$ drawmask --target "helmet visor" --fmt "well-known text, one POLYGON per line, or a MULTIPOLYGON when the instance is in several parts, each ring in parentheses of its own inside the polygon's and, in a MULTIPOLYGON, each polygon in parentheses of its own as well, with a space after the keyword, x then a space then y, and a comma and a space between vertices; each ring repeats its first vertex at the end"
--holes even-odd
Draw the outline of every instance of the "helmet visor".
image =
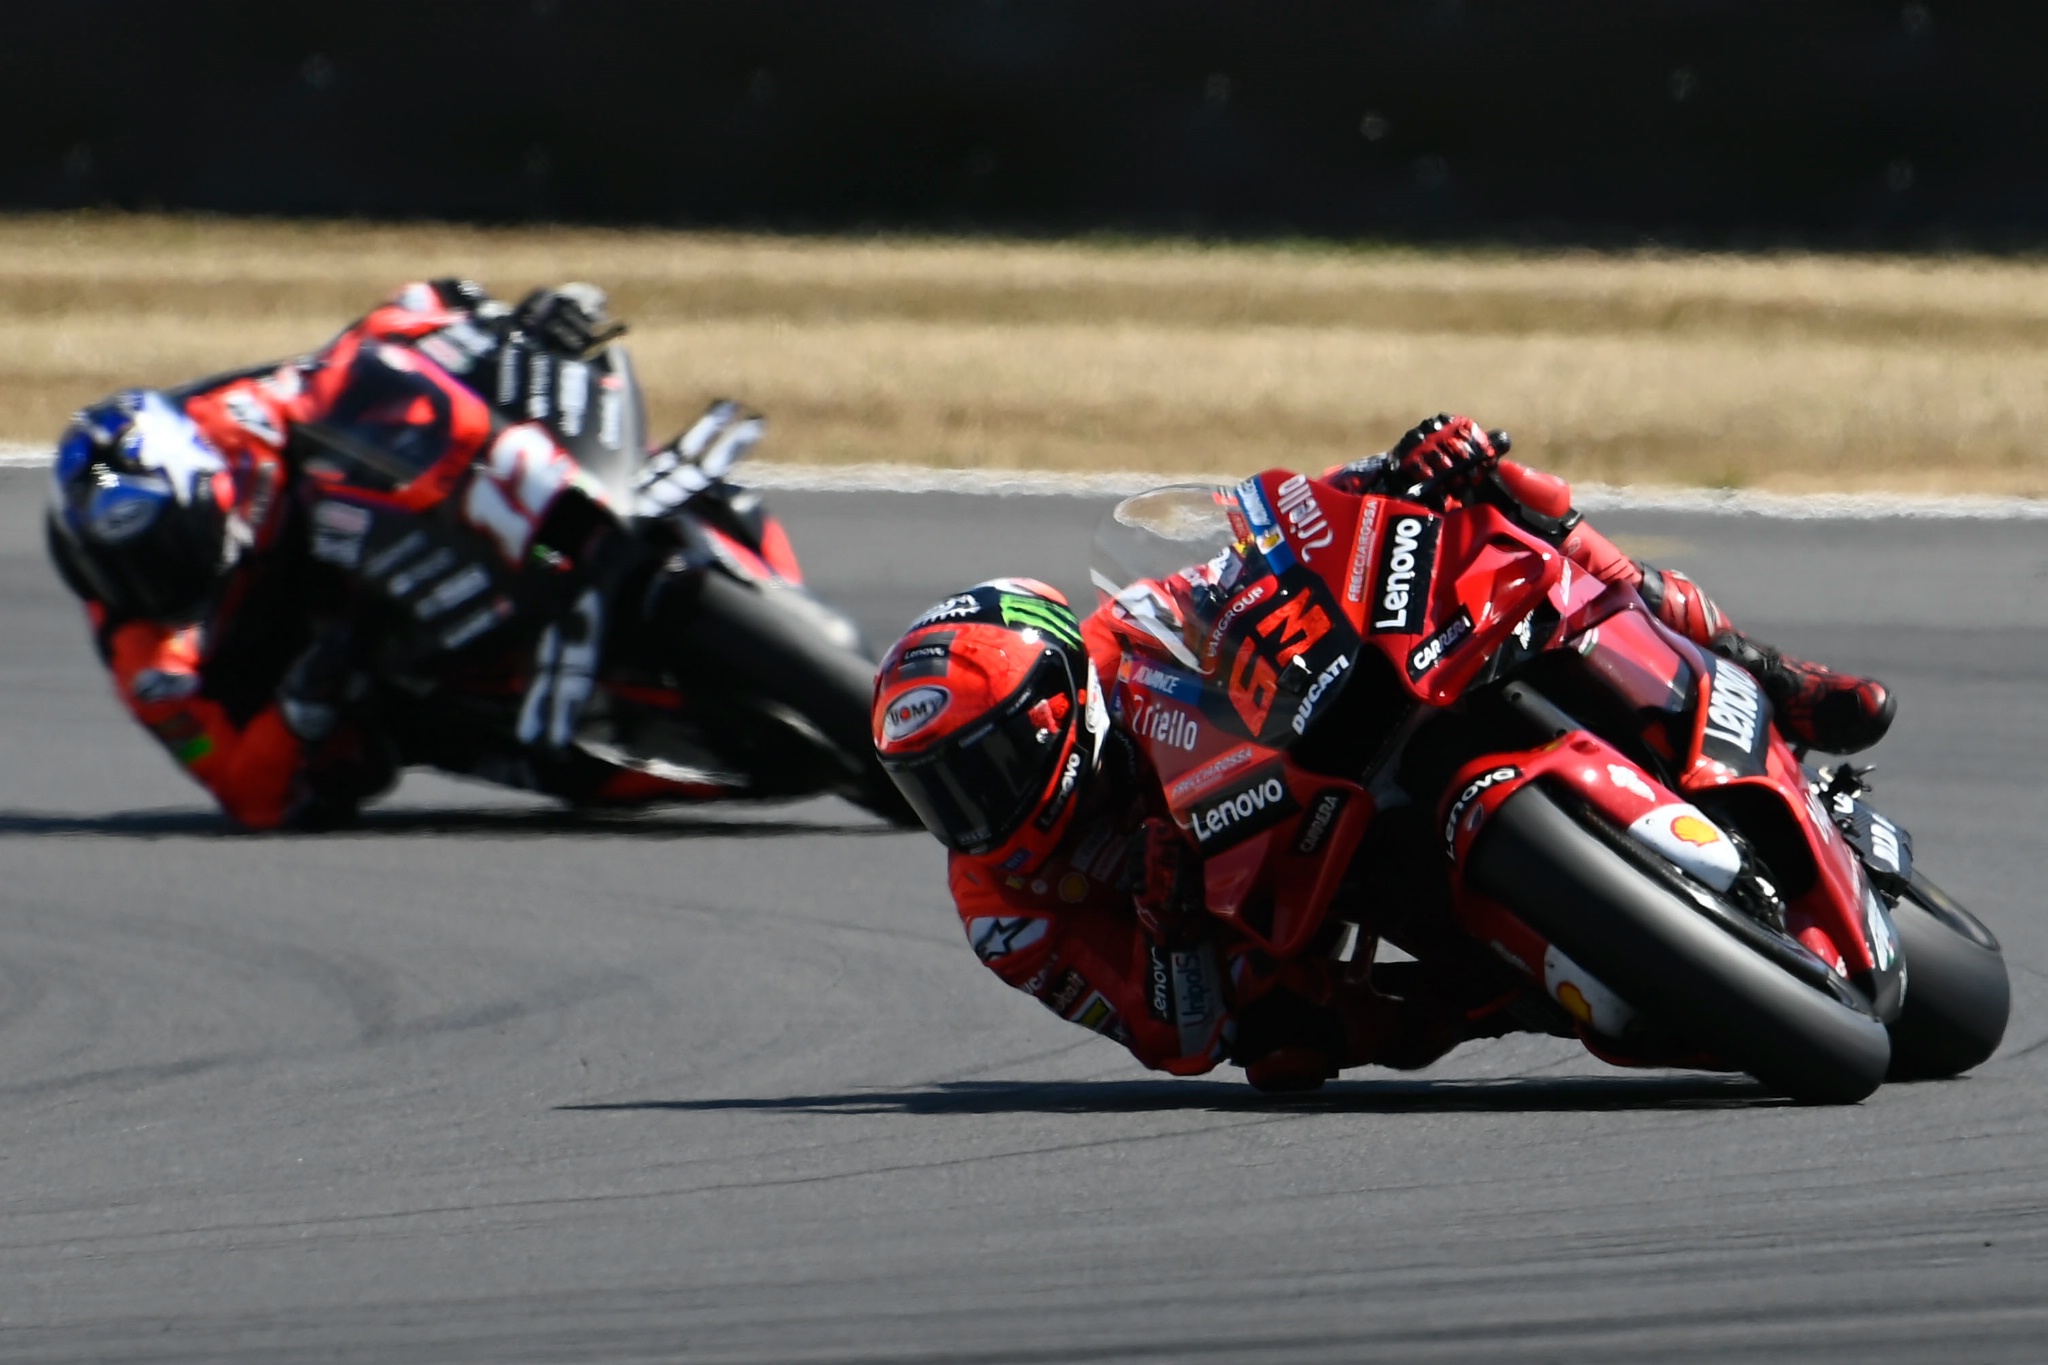
POLYGON ((1066 662, 1056 651, 1048 650, 1015 693, 983 720, 950 737, 931 750, 906 758, 884 758, 883 766, 925 826, 949 848, 972 855, 987 853, 1015 831, 1044 797, 1076 723, 1079 707, 1073 703, 1073 685, 1066 662), (1057 730, 1041 730, 1029 713, 1038 702, 1065 693, 1070 703, 1057 730))

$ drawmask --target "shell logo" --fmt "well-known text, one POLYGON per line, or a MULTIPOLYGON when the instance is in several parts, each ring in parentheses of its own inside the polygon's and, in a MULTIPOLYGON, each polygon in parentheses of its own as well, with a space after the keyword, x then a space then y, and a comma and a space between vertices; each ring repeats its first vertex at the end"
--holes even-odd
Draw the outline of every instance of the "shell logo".
POLYGON ((1555 998, 1578 1023, 1591 1027, 1593 1021, 1593 1010, 1580 988, 1571 982, 1560 982, 1556 987, 1555 998))
POLYGON ((1673 819, 1670 828, 1672 835, 1681 840, 1696 847, 1703 847, 1720 842, 1722 837, 1718 830, 1704 819, 1688 814, 1681 814, 1673 819))

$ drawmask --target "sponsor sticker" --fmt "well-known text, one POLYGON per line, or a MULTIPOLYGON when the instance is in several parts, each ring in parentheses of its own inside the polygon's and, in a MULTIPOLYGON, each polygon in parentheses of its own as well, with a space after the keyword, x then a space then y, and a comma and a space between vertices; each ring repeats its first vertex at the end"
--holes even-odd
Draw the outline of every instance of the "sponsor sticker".
POLYGON ((987 963, 1034 945, 1045 937, 1050 926, 1047 920, 1030 916, 976 917, 969 920, 966 927, 970 944, 980 960, 987 963))
POLYGON ((1040 998, 1049 1008, 1064 1018, 1086 988, 1086 981, 1077 970, 1068 967, 1040 998))
POLYGON ((1093 992, 1085 999, 1068 1018, 1073 1022, 1098 1033, 1114 1037, 1118 1029, 1118 1021, 1115 1009, 1109 1000, 1099 992, 1093 992))
POLYGON ((1716 891, 1727 891, 1741 870, 1741 855, 1734 845, 1701 811, 1687 803, 1672 803, 1657 807, 1631 823, 1627 831, 1634 838, 1660 854, 1682 870, 1716 891))
POLYGON ((1308 815, 1294 849, 1298 856, 1310 856, 1316 852, 1348 800, 1348 794, 1340 789, 1333 788, 1324 791, 1310 805, 1308 815))
POLYGON ((1182 703, 1191 705, 1199 703, 1202 693, 1202 683, 1195 676, 1174 668, 1141 661, 1126 660, 1124 675, 1127 681, 1182 703))
POLYGON ((1612 784, 1644 800, 1651 801, 1657 800, 1657 794, 1632 767, 1622 764, 1608 764, 1607 773, 1612 784))
POLYGON ((901 680, 946 676, 949 667, 951 644, 957 633, 953 631, 935 631, 917 644, 898 655, 893 668, 892 677, 901 680))
POLYGON ((1276 580, 1268 576, 1239 593, 1225 608, 1208 635, 1205 650, 1206 655, 1213 657, 1220 649, 1224 638, 1230 629, 1249 609, 1266 600, 1277 585, 1276 580))
POLYGON ((1037 631, 1075 650, 1084 648, 1077 621, 1069 608, 1041 597, 1004 594, 999 599, 999 609, 1003 623, 1037 631))
POLYGON ((374 518, 368 509, 350 503, 322 500, 312 508, 313 536, 310 552, 314 558, 345 567, 354 567, 360 559, 365 539, 374 518))
POLYGON ((1761 691, 1749 673, 1737 665, 1716 659, 1712 666, 1711 682, 1701 748, 1706 756, 1743 774, 1762 770, 1762 751, 1767 741, 1767 714, 1761 691))
POLYGON ((1502 765, 1482 774, 1475 778, 1464 787, 1448 813, 1443 831, 1447 857, 1454 854, 1455 838, 1460 819, 1484 792, 1503 782, 1510 781, 1520 776, 1520 769, 1511 765, 1502 765))
POLYGON ((980 602, 972 593, 954 595, 928 609, 910 622, 911 629, 941 621, 960 619, 974 615, 980 608, 980 602))
POLYGON ((1346 589, 1346 601, 1356 605, 1364 600, 1368 569, 1381 503, 1369 499, 1362 508, 1351 557, 1346 589))
POLYGON ((1184 751, 1193 751, 1199 742, 1201 727, 1194 714, 1178 706, 1156 702, 1140 702, 1129 725, 1134 733, 1159 745, 1184 751))
POLYGON ((923 685, 906 691, 891 702, 885 714, 882 728, 884 741, 888 743, 898 742, 922 731, 947 708, 951 700, 951 694, 946 688, 935 685, 923 685))
POLYGON ((1285 820, 1300 808, 1286 786, 1282 767, 1277 763, 1256 771, 1232 788, 1191 808, 1189 816, 1191 832, 1204 855, 1240 842, 1285 820))
POLYGON ((1301 735, 1307 729, 1316 708, 1327 691, 1338 682, 1349 666, 1349 657, 1341 654, 1333 658, 1306 691, 1291 724, 1294 734, 1301 735))
POLYGON ((1257 751, 1250 745, 1242 745, 1225 753, 1178 779, 1168 790, 1169 800, 1176 804, 1253 761, 1257 751))
POLYGON ((471 563, 445 578, 414 603, 414 613, 419 620, 430 620, 479 595, 490 585, 490 576, 481 566, 471 563))
POLYGON ((1068 755, 1055 797, 1036 818, 1033 824, 1041 831, 1049 831, 1058 820, 1077 787, 1083 759, 1081 748, 1077 747, 1068 755))
POLYGON ((440 635, 441 644, 446 650, 454 651, 467 645, 497 624, 509 618, 514 610, 509 598, 499 597, 490 604, 454 623, 440 635))
POLYGON ((1156 1022, 1167 1023, 1172 1021, 1172 976, 1165 950, 1156 944, 1147 944, 1147 1011, 1156 1022))
POLYGON ((1441 523, 1436 517, 1419 514, 1404 514, 1394 519, 1389 526, 1377 561, 1376 592, 1370 627, 1372 633, 1412 634, 1419 632, 1425 620, 1441 523))
POLYGON ((1286 519, 1303 562, 1312 562, 1312 552, 1330 546, 1335 536, 1314 495, 1313 487, 1304 475, 1296 474, 1279 485, 1276 491, 1279 513, 1286 519))
POLYGON ((1469 611, 1461 607, 1457 616, 1410 654, 1407 663, 1410 681, 1418 681, 1437 666, 1472 634, 1474 626, 1469 611))

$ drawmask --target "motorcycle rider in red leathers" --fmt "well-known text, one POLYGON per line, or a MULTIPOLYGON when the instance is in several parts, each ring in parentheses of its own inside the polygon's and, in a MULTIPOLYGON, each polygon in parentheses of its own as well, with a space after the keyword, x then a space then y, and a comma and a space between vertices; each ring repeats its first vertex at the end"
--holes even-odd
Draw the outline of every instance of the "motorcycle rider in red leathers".
MULTIPOLYGON (((360 802, 391 784, 402 761, 420 761, 540 788, 576 801, 625 802, 690 793, 645 773, 614 769, 574 752, 535 753, 516 762, 458 751, 428 760, 394 753, 388 737, 352 723, 349 701, 361 678, 352 669, 346 623, 314 623, 284 541, 291 535, 288 490, 303 471, 288 467, 291 434, 304 424, 384 421, 400 432, 436 403, 442 387, 516 327, 523 341, 567 360, 594 353, 625 329, 607 320, 602 293, 585 284, 537 291, 512 310, 467 281, 409 284, 310 358, 198 383, 173 393, 131 390, 80 412, 59 442, 47 539, 59 573, 80 597, 121 701, 240 826, 257 829, 346 818, 360 802), (383 373, 418 379, 418 395, 366 394, 353 377, 372 359, 383 373), (379 414, 361 409, 394 404, 414 410, 379 414)), ((464 505, 513 539, 594 502, 559 497, 582 477, 568 459, 551 448, 529 476, 464 505)), ((417 430, 450 443, 481 443, 490 433, 487 409, 457 402, 417 430)), ((589 526, 550 526, 549 544, 597 548, 604 518, 592 515, 589 526)), ((319 523, 306 534, 318 559, 321 538, 348 530, 319 523)), ((570 581, 589 565, 556 563, 570 581)))
MULTIPOLYGON (((1409 1070, 1429 1064, 1464 1040, 1516 1031, 1524 982, 1450 934, 1427 932, 1428 914, 1398 913, 1417 961, 1353 967, 1319 959, 1282 962, 1219 935, 1201 910, 1202 862, 1173 819, 1137 742, 1108 714, 1102 679, 1115 678, 1121 655, 1107 606, 1078 621, 1059 591, 1030 579, 997 579, 948 598, 917 618, 880 664, 872 729, 883 765, 927 827, 949 848, 949 886, 973 950, 996 975, 1067 1019, 1122 1042, 1145 1066, 1178 1075, 1204 1074, 1227 1059, 1261 1089, 1311 1089, 1342 1069, 1371 1063, 1409 1070)), ((1571 561, 1604 581, 1630 584, 1672 629, 1751 670, 1773 699, 1780 727, 1796 742, 1832 753, 1856 752, 1883 737, 1895 705, 1884 686, 1787 657, 1738 633, 1711 600, 1685 576, 1632 560, 1572 512, 1566 484, 1523 470, 1508 490, 1552 526, 1571 561)), ((1413 429, 1388 453, 1324 475, 1344 491, 1394 491, 1429 482, 1449 497, 1496 470, 1507 438, 1444 414, 1413 429)), ((1394 833, 1361 848, 1358 863, 1375 881, 1376 905, 1428 898, 1436 841, 1386 811, 1376 823, 1394 833)))

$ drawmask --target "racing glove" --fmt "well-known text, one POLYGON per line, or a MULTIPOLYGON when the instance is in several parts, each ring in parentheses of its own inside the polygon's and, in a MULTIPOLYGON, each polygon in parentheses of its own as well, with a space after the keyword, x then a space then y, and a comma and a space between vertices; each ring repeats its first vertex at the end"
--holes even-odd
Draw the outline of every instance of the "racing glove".
POLYGON ((1506 431, 1485 432, 1467 417, 1441 414, 1426 420, 1405 434, 1389 453, 1392 458, 1394 483, 1403 489, 1424 484, 1453 494, 1469 489, 1494 468, 1500 458, 1512 447, 1506 431))
POLYGON ((1171 820, 1156 817, 1147 819, 1134 834, 1128 847, 1125 884, 1131 892, 1136 915, 1149 937, 1163 945, 1185 939, 1203 909, 1204 887, 1202 860, 1171 820))
POLYGON ((727 399, 715 400, 692 426, 649 456, 636 486, 634 513, 640 517, 662 516, 719 481, 759 442, 765 432, 765 418, 727 399))
POLYGON ((607 296, 598 286, 584 283, 570 283, 554 288, 538 289, 527 295, 513 311, 513 322, 518 329, 556 353, 578 360, 589 358, 627 332, 627 325, 610 317, 607 296))

